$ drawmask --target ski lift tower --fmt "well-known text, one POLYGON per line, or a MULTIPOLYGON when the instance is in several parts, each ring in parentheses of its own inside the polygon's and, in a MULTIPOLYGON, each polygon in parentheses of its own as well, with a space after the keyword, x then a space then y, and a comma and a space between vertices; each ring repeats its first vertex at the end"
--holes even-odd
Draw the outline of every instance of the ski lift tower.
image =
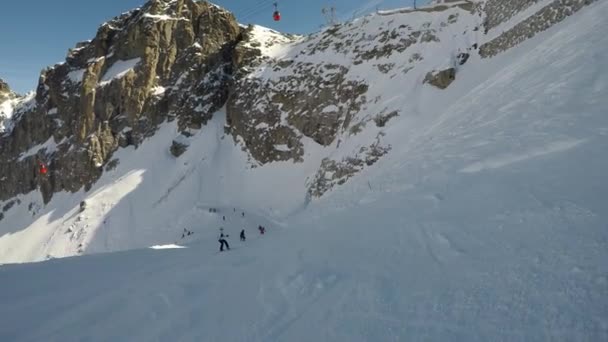
POLYGON ((327 27, 328 26, 333 26, 337 24, 336 14, 336 10, 335 6, 327 6, 322 8, 321 12, 323 15, 325 19, 327 27))

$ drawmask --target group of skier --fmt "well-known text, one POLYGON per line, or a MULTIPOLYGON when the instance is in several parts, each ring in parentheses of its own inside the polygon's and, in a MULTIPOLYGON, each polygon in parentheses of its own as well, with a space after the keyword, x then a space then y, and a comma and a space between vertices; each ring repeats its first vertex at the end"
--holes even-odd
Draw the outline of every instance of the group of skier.
MULTIPOLYGON (((224 231, 223 227, 221 228, 220 229, 220 234, 218 238, 218 242, 220 243, 220 252, 224 250, 224 246, 227 250, 231 250, 228 242, 227 239, 229 235, 224 233, 224 231)), ((242 229, 239 236, 240 237, 240 241, 246 241, 245 229, 242 229)), ((261 235, 264 235, 266 228, 260 225, 258 229, 261 235)))
MULTIPOLYGON (((218 237, 218 241, 220 244, 220 251, 224 251, 224 247, 226 250, 230 250, 230 247, 228 242, 227 239, 229 235, 224 233, 224 230, 222 226, 220 229, 220 233, 218 237)), ((242 242, 246 241, 245 228, 240 231, 239 237, 242 242)), ((265 226, 259 225, 258 230, 261 235, 265 235, 264 234, 266 230, 265 226)), ((225 215, 223 215, 222 218, 223 221, 226 221, 227 219, 225 215)), ((244 219, 246 213, 242 212, 241 211, 241 215, 244 219)), ((235 213, 237 212, 236 208, 233 208, 233 212, 235 213)), ((214 209, 213 213, 217 213, 217 209, 214 209)))
MULTIPOLYGON (((220 252, 225 250, 230 250, 230 246, 227 239, 228 239, 229 235, 224 232, 224 228, 220 226, 220 233, 218 237, 218 241, 220 244, 220 252)), ((185 228, 184 229, 181 235, 181 240, 194 234, 194 232, 185 228)), ((239 237, 242 242, 246 241, 245 228, 240 231, 239 237)), ((259 225, 258 228, 260 235, 264 235, 266 231, 266 227, 259 225)), ((209 208, 209 213, 218 213, 218 209, 214 208, 209 208)), ((227 221, 226 215, 222 215, 222 220, 227 221)), ((241 211, 241 216, 245 218, 245 213, 241 211)), ((235 207, 232 212, 238 212, 235 207)))

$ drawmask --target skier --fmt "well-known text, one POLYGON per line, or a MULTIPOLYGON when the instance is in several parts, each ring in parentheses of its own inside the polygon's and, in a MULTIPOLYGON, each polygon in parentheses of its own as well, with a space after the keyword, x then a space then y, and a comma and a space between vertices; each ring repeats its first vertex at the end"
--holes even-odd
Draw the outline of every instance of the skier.
POLYGON ((223 251, 224 245, 226 246, 227 250, 231 250, 230 249, 229 245, 226 239, 227 237, 228 239, 229 235, 225 234, 224 235, 223 228, 220 228, 221 233, 218 239, 218 242, 220 242, 220 251, 223 251))
POLYGON ((242 231, 240 233, 240 239, 241 241, 245 241, 246 239, 245 235, 245 231, 243 228, 242 231))
POLYGON ((226 219, 225 215, 224 217, 223 215, 223 221, 227 220, 226 219))
POLYGON ((265 228, 264 227, 260 225, 258 228, 261 235, 264 235, 265 231, 265 228))

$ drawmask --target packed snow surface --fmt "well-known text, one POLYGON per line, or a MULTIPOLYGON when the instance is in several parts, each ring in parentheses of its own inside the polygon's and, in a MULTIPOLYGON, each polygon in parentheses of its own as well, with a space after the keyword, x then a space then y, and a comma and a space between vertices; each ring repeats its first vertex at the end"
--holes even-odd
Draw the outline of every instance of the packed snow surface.
POLYGON ((74 84, 80 83, 82 82, 85 71, 85 69, 77 69, 79 70, 74 70, 69 72, 67 78, 74 84))
POLYGON ((157 250, 166 249, 177 249, 186 248, 186 247, 174 244, 169 244, 165 245, 158 245, 152 246, 149 248, 157 250))
MULTIPOLYGON (((191 147, 176 161, 167 150, 178 134, 175 122, 166 124, 137 150, 127 148, 116 153, 121 162, 86 193, 58 194, 47 208, 41 206, 38 194, 19 196, 22 204, 6 212, 0 239, 0 262, 53 259, 41 263, 0 266, 0 341, 505 341, 608 341, 608 183, 605 176, 608 172, 608 63, 608 1, 599 1, 569 19, 513 49, 486 61, 474 56, 460 71, 456 82, 443 92, 421 84, 409 98, 413 109, 392 120, 384 133, 393 150, 382 160, 318 200, 303 199, 304 184, 298 181, 316 170, 307 164, 275 163, 251 169, 246 155, 223 132, 225 120, 221 111, 199 132, 188 138, 191 147), (230 251, 218 252, 219 226, 229 235, 230 251), (81 244, 87 253, 123 251, 60 259, 52 257, 74 255, 81 244), (171 244, 188 247, 154 250, 147 247, 171 244), (87 210, 79 212, 78 203, 86 198, 87 210), (246 229, 246 242, 238 240, 240 229, 246 229), (261 225, 268 228, 263 236, 256 228, 261 225), (193 232, 182 239, 184 228, 193 232)), ((387 87, 387 102, 405 92, 387 87)))

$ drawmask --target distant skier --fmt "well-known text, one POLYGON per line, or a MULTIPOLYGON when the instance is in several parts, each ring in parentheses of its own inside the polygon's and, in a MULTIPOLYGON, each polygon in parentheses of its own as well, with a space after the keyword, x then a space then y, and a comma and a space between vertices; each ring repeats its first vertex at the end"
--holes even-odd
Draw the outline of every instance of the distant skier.
POLYGON ((240 233, 240 239, 241 241, 245 241, 246 239, 245 235, 245 231, 243 228, 242 231, 240 233))
POLYGON ((226 246, 227 250, 231 250, 230 249, 229 245, 226 239, 227 237, 228 239, 229 235, 223 233, 223 229, 222 227, 220 235, 218 239, 218 242, 220 242, 220 251, 223 251, 224 249, 224 245, 226 246))
POLYGON ((224 217, 223 215, 223 221, 227 220, 226 219, 225 215, 224 217))
POLYGON ((264 227, 260 225, 258 228, 261 235, 264 235, 265 231, 265 227, 264 227))
POLYGON ((246 216, 245 215, 244 211, 243 213, 242 211, 242 217, 246 216))

